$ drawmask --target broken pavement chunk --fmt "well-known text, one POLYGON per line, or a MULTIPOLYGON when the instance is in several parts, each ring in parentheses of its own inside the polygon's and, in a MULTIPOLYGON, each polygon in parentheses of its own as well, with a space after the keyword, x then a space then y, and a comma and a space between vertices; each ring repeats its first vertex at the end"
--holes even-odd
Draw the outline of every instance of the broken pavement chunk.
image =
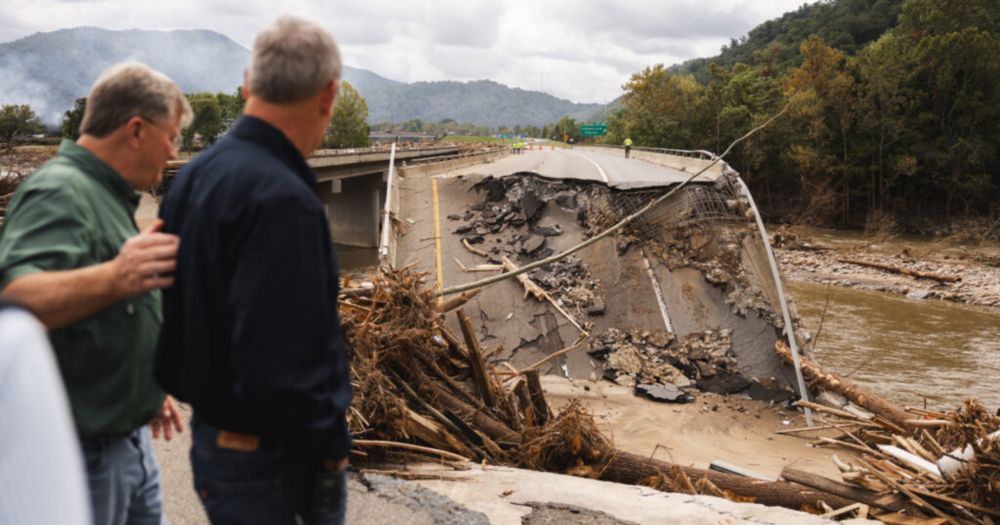
POLYGON ((532 191, 526 191, 521 199, 520 205, 523 212, 528 221, 532 221, 536 220, 539 213, 545 207, 546 203, 542 200, 532 191))
POLYGON ((635 393, 642 396, 655 401, 678 403, 689 403, 694 401, 695 397, 683 391, 673 384, 636 384, 634 389, 635 393))
POLYGON ((532 254, 544 246, 546 242, 545 237, 531 234, 522 241, 521 252, 525 254, 532 254))

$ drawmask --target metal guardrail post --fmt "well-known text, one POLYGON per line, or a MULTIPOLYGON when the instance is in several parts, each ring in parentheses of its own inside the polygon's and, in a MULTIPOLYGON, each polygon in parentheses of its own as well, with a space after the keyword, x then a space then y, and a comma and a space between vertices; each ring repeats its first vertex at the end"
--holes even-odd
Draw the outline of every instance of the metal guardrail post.
MULTIPOLYGON (((758 209, 748 187, 740 177, 736 175, 736 179, 741 190, 748 199, 756 220, 757 226, 761 235, 772 273, 783 317, 796 375, 796 379, 802 399, 809 401, 809 393, 804 380, 799 350, 795 336, 794 328, 786 298, 782 281, 770 241, 758 209)), ((805 411, 806 422, 808 427, 813 427, 812 412, 808 407, 803 407, 805 411)))
POLYGON ((385 260, 388 256, 389 248, 389 237, 391 229, 391 202, 395 170, 394 165, 396 149, 396 143, 393 143, 390 151, 389 168, 387 180, 386 193, 382 226, 382 238, 379 249, 379 256, 380 262, 385 260))

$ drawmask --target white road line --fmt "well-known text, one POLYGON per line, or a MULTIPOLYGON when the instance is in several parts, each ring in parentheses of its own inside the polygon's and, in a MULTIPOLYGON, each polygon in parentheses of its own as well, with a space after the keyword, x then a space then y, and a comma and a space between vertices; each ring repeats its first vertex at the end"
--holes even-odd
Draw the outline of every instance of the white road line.
POLYGON ((644 251, 645 250, 640 249, 645 268, 650 279, 651 285, 658 305, 665 328, 668 333, 673 334, 673 328, 669 318, 666 305, 663 297, 662 292, 654 272, 644 251))
POLYGON ((587 160, 596 167, 601 177, 602 181, 606 184, 610 184, 609 178, 607 176, 605 172, 601 166, 591 159, 575 151, 571 152, 587 160))

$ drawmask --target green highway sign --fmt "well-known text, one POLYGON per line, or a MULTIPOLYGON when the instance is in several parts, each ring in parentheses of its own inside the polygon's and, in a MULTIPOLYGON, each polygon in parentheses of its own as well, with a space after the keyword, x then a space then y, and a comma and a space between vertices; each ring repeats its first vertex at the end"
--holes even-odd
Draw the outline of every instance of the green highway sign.
POLYGON ((589 125, 584 125, 580 126, 580 136, 585 137, 602 136, 606 135, 608 127, 607 124, 591 124, 589 125))

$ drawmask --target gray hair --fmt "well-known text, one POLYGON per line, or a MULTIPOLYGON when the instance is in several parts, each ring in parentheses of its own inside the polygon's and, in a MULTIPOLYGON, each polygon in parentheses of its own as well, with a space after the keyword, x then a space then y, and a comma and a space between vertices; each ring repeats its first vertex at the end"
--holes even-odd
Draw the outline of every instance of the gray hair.
POLYGON ((103 72, 92 88, 87 98, 85 113, 80 126, 80 133, 100 138, 107 136, 135 115, 159 124, 172 123, 179 115, 182 129, 188 125, 192 118, 191 106, 177 84, 165 75, 141 63, 125 63, 112 66, 103 72))
POLYGON ((248 85, 250 92, 268 102, 278 104, 295 103, 315 95, 331 81, 340 81, 342 67, 339 50, 334 40, 326 30, 310 21, 286 15, 279 18, 256 37, 253 48, 251 64, 248 69, 248 85))

